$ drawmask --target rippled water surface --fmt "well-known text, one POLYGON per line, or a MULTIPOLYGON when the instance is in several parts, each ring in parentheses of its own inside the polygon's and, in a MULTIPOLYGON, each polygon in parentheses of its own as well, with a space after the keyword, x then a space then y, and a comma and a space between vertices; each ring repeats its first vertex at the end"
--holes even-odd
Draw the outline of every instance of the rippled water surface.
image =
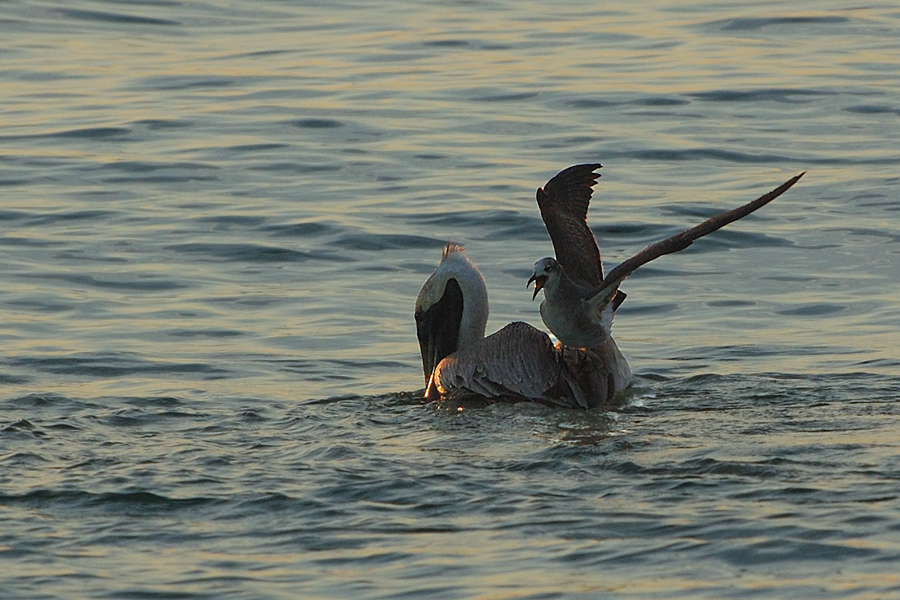
POLYGON ((885 598, 900 597, 900 72, 900 10, 894 2, 480 2, 170 2, 3 2, 0 25, 0 594, 4 598, 885 598), (525 284, 535 259, 553 253, 534 201, 534 190, 566 165, 598 160, 604 164, 590 218, 609 265, 720 210, 746 202, 803 170, 802 182, 762 211, 629 277, 614 331, 637 376, 625 407, 613 413, 582 413, 525 405, 426 405, 412 313, 414 299, 448 239, 464 244, 489 283, 492 331, 515 319, 543 327, 525 284))

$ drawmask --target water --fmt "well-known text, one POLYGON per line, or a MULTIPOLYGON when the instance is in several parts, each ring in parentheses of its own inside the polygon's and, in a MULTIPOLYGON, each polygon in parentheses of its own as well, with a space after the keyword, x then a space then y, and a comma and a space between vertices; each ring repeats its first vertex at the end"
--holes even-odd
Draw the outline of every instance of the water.
POLYGON ((900 10, 891 2, 639 2, 625 6, 524 2, 269 2, 6 2, 0 16, 0 341, 0 589, 2 598, 900 598, 900 403, 900 204, 900 10), (411 306, 447 240, 463 243, 488 280, 492 330, 514 319, 542 326, 525 284, 533 261, 552 252, 534 201, 534 189, 566 165, 597 160, 604 164, 590 219, 609 265, 714 213, 753 199, 802 170, 809 173, 796 187, 757 214, 639 271, 629 281, 614 332, 638 376, 627 406, 617 413, 582 413, 531 406, 425 405, 411 306))

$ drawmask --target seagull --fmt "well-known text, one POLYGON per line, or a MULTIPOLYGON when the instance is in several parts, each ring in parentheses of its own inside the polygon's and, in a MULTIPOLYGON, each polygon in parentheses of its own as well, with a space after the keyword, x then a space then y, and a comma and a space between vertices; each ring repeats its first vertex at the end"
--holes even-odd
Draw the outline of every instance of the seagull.
MULTIPOLYGON (((744 215, 740 214, 710 230, 708 223, 736 211, 728 211, 697 227, 657 243, 617 266, 605 279, 598 246, 586 223, 586 214, 599 164, 576 165, 561 172, 536 192, 538 204, 558 257, 541 260, 543 270, 533 277, 538 290, 543 289, 552 309, 562 311, 569 301, 577 305, 579 314, 560 318, 563 327, 548 323, 542 312, 542 318, 561 343, 555 345, 548 334, 524 322, 513 322, 485 338, 486 323, 489 311, 487 289, 483 276, 458 244, 445 244, 439 265, 422 287, 415 302, 415 318, 428 400, 454 400, 472 396, 494 401, 528 401, 549 405, 584 409, 613 407, 617 395, 629 385, 632 373, 627 361, 609 332, 613 314, 626 296, 617 287, 634 269, 660 256, 683 249, 694 240, 744 215), (572 329, 583 345, 566 343, 554 329, 572 329), (599 334, 594 323, 594 304, 599 308, 599 334), (556 268, 557 277, 544 272, 548 267, 556 268)), ((800 175, 736 212, 767 199, 743 214, 748 214, 785 191, 798 180, 800 175)))
POLYGON ((600 253, 595 239, 586 222, 588 206, 601 164, 588 164, 571 167, 561 172, 537 192, 537 200, 557 256, 542 258, 535 263, 533 273, 527 284, 535 283, 533 298, 543 289, 545 297, 540 306, 542 321, 563 345, 579 348, 589 348, 602 344, 609 338, 615 311, 624 299, 624 293, 618 289, 622 281, 639 267, 656 258, 685 249, 698 239, 742 218, 773 200, 797 182, 804 174, 797 175, 774 190, 747 204, 719 214, 696 226, 650 246, 622 263, 604 277, 600 253))

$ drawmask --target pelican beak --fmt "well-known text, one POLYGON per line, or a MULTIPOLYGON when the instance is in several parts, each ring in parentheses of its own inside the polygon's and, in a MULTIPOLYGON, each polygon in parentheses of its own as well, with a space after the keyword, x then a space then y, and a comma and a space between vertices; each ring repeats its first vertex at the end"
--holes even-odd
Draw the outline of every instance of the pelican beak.
MULTIPOLYGON (((426 384, 430 386, 436 368, 443 358, 456 351, 458 343, 458 317, 448 317, 448 307, 446 303, 437 303, 428 311, 416 310, 417 334, 421 353, 426 384)), ((462 309, 460 304, 459 310, 461 314, 462 309)))
POLYGON ((462 320, 463 306, 463 299, 461 290, 455 280, 450 280, 447 284, 443 295, 440 300, 431 305, 428 309, 424 310, 417 305, 415 315, 417 333, 421 354, 426 385, 431 388, 435 370, 441 361, 447 356, 458 350, 460 324, 462 320))
POLYGON ((528 281, 526 285, 527 286, 534 282, 535 286, 533 296, 533 300, 535 299, 538 292, 545 286, 547 279, 547 275, 533 275, 528 281))

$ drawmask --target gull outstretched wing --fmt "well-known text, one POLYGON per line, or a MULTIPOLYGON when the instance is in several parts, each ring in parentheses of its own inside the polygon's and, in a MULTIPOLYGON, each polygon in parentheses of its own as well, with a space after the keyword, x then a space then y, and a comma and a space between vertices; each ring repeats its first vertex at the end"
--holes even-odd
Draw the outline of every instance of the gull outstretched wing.
POLYGON ((586 221, 593 188, 600 175, 594 171, 602 167, 599 163, 571 166, 554 176, 544 187, 537 190, 536 196, 541 215, 552 241, 557 261, 561 264, 567 275, 575 282, 590 289, 597 288, 603 279, 603 270, 600 251, 595 238, 586 221))

